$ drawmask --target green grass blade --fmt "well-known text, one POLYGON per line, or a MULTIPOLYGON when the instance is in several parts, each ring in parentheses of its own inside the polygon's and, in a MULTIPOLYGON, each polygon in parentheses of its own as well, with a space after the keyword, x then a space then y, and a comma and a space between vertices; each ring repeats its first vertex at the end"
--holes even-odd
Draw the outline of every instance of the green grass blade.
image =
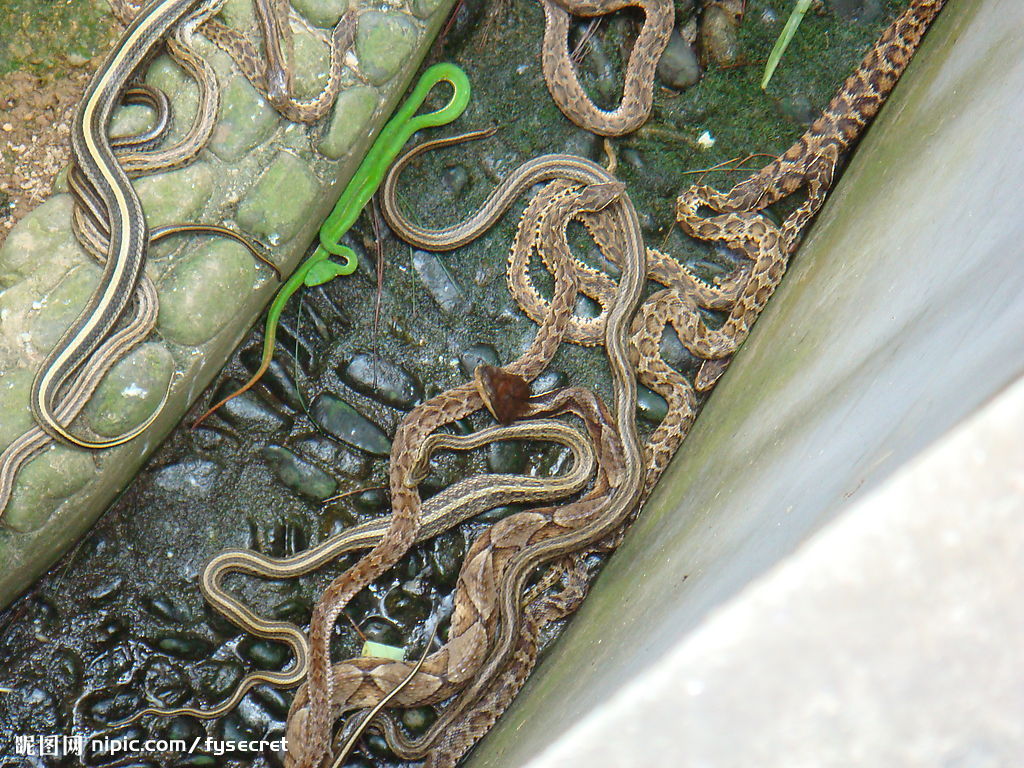
POLYGON ((795 5, 767 60, 764 75, 760 85, 762 90, 766 89, 772 77, 777 66, 795 34, 798 27, 811 4, 813 0, 797 0, 795 5))

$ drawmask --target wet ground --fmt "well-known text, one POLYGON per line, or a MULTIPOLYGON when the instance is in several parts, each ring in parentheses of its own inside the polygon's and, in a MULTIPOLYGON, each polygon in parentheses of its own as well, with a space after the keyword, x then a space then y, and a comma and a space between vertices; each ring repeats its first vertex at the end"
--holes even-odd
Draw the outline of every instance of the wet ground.
MULTIPOLYGON (((350 237, 362 263, 355 275, 306 292, 286 311, 275 365, 263 384, 199 429, 178 428, 79 547, 4 615, 0 627, 0 757, 0 765, 277 766, 281 756, 269 753, 243 759, 209 755, 88 753, 81 758, 14 758, 14 734, 97 733, 144 705, 212 705, 225 698, 248 669, 285 667, 289 661, 282 647, 246 637, 205 607, 196 582, 205 561, 224 547, 242 546, 274 554, 296 552, 349 524, 388 512, 384 485, 389 435, 414 402, 465 380, 478 359, 503 362, 516 358, 533 335, 533 325, 517 311, 503 283, 504 258, 517 221, 514 211, 483 240, 440 257, 411 250, 365 214, 350 237)), ((706 251, 673 228, 674 197, 704 169, 730 159, 784 150, 824 104, 901 2, 838 0, 808 15, 766 95, 757 89, 764 61, 792 4, 788 0, 750 0, 738 31, 724 17, 713 32, 692 30, 690 3, 677 1, 678 28, 698 35, 697 47, 716 57, 695 85, 682 86, 697 74, 689 47, 676 40, 677 65, 661 74, 653 117, 638 134, 611 142, 650 245, 665 249, 710 275, 730 257, 706 251)), ((424 223, 451 222, 478 204, 501 176, 536 154, 563 150, 604 161, 603 144, 567 121, 552 103, 543 84, 538 60, 543 14, 533 0, 516 0, 504 5, 463 4, 432 60, 452 60, 466 68, 475 89, 472 104, 452 130, 499 126, 496 137, 430 154, 403 177, 405 210, 424 223)), ((427 614, 444 615, 466 545, 500 510, 421 547, 349 608, 352 621, 369 639, 417 648, 427 614)), ((234 712, 207 725, 193 718, 149 719, 126 735, 192 739, 204 732, 222 739, 272 738, 282 732, 290 694, 259 688, 234 712)), ((586 44, 581 67, 585 83, 606 107, 616 100, 623 46, 633 37, 639 16, 622 12, 601 23, 586 44)), ((514 445, 438 462, 426 490, 481 470, 557 472, 563 457, 553 449, 514 445)), ((265 614, 304 622, 317 593, 343 564, 324 573, 286 582, 231 581, 247 602, 265 614)), ((607 392, 598 355, 565 347, 542 385, 571 379, 607 392)), ((219 396, 256 366, 261 335, 257 329, 244 341, 215 392, 219 396)), ((336 631, 335 656, 357 654, 361 640, 344 619, 336 631)), ((371 754, 349 764, 390 765, 393 761, 371 740, 371 754)), ((686 353, 669 338, 665 358, 686 371, 686 353)), ((430 713, 416 710, 405 718, 414 731, 429 724, 430 713)), ((648 420, 658 418, 658 399, 646 395, 642 405, 648 420)), ((22 67, 28 61, 6 46, 5 66, 22 67)), ((712 174, 706 179, 723 188, 739 175, 712 174)), ((573 44, 586 36, 587 21, 575 27, 573 44)))

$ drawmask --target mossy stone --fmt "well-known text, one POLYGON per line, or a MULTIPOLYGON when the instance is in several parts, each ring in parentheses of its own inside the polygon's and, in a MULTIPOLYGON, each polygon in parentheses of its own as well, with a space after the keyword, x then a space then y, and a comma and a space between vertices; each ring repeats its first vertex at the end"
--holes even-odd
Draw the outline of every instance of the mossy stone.
POLYGON ((279 123, 279 115, 243 76, 233 76, 222 89, 222 101, 219 118, 209 146, 211 151, 223 160, 230 162, 241 158, 252 149, 266 140, 279 123))
POLYGON ((213 188, 213 173, 208 163, 199 162, 180 169, 144 177, 136 182, 136 189, 144 209, 147 223, 152 228, 164 225, 195 221, 210 198, 213 188))
POLYGON ((32 344, 41 355, 49 352, 61 336, 74 321, 85 307, 89 298, 99 283, 101 270, 95 263, 85 263, 72 270, 42 301, 40 310, 32 320, 29 329, 32 344))
POLYGON ((293 0, 292 5, 302 16, 315 26, 324 29, 329 29, 334 27, 349 7, 350 3, 337 0, 293 0))
POLYGON ((159 330, 164 337, 179 344, 196 346, 206 342, 227 325, 239 310, 239 297, 247 295, 254 288, 256 268, 251 255, 242 245, 233 241, 219 240, 206 243, 194 253, 178 262, 160 283, 159 330))
POLYGON ((90 452, 64 446, 53 446, 24 466, 20 473, 10 502, 4 513, 4 524, 14 530, 23 533, 38 529, 47 522, 60 503, 81 489, 96 471, 93 456, 90 452))
POLYGON ((139 346, 115 364, 105 377, 87 404, 84 414, 88 424, 101 437, 115 437, 143 423, 156 409, 163 399, 175 369, 174 360, 166 346, 160 342, 151 342, 139 346))
POLYGON ((4 448, 33 425, 32 413, 28 410, 29 392, 34 376, 34 371, 27 368, 17 368, 12 370, 0 370, 0 449, 4 448))
POLYGON ((238 208, 237 221, 243 228, 275 245, 291 239, 308 216, 311 202, 321 192, 319 182, 303 161, 291 153, 282 151, 277 155, 238 208))
POLYGON ((378 91, 374 87, 359 85, 346 90, 340 93, 335 103, 330 124, 323 138, 318 145, 318 150, 327 157, 337 159, 348 153, 367 132, 370 126, 370 121, 379 103, 378 91))
POLYGON ((360 67, 364 75, 372 85, 381 85, 389 80, 396 74, 412 53, 418 34, 415 24, 404 14, 370 11, 360 15, 355 40, 355 48, 360 67))

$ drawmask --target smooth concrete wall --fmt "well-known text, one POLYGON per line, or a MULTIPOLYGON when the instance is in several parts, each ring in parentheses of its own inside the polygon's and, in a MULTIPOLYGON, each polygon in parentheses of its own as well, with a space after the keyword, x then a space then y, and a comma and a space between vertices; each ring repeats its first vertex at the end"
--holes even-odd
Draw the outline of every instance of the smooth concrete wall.
MULTIPOLYGON (((697 751, 687 719, 700 709, 663 696, 666 690, 699 684, 700 660, 685 671, 666 663, 693 637, 714 627, 731 654, 773 665, 756 632, 747 631, 737 645, 714 611, 745 601, 771 568, 783 568, 819 529, 878 511, 869 494, 1024 373, 1024 283, 1021 125, 1024 107, 1024 4, 1016 0, 950 0, 891 100, 865 138, 752 335, 721 382, 644 512, 599 578, 588 600, 503 720, 474 753, 469 766, 759 765, 750 735, 742 731, 741 703, 754 700, 771 716, 774 691, 763 684, 745 694, 741 663, 733 680, 737 729, 729 728, 728 710, 708 720, 697 751)), ((886 636, 889 616, 882 610, 855 623, 860 639, 886 636)), ((822 607, 841 607, 852 587, 838 578, 822 607)), ((896 693, 878 691, 893 712, 913 704, 896 693)), ((920 581, 912 598, 924 606, 931 599, 928 581, 920 581)), ((879 565, 854 541, 848 556, 863 554, 864 572, 879 565)), ((788 684, 781 666, 772 684, 782 693, 788 684)), ((989 478, 976 467, 966 468, 982 488, 989 478)), ((871 659, 864 660, 865 686, 873 681, 871 659)), ((847 725, 851 735, 869 724, 853 721, 847 725)), ((837 764, 887 764, 838 759, 837 764)), ((775 753, 776 764, 798 765, 775 753)), ((882 601, 886 585, 872 582, 882 601)), ((814 675, 801 682, 813 693, 814 675)))

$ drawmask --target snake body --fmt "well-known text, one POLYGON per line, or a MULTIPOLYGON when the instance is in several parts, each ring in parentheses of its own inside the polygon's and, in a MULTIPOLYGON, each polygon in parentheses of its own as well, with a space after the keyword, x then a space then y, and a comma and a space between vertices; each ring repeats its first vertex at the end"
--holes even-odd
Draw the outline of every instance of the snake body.
POLYGON ((648 119, 652 107, 655 69, 668 43, 674 22, 674 5, 672 0, 540 0, 545 16, 545 27, 542 50, 542 66, 545 82, 553 99, 561 111, 578 126, 600 135, 617 136, 632 132, 648 119), (623 95, 619 105, 613 110, 604 110, 595 105, 580 83, 568 47, 567 39, 572 15, 587 17, 602 16, 627 7, 639 7, 645 15, 644 23, 631 51, 624 76, 623 95))
POLYGON ((110 234, 109 245, 100 284, 79 316, 44 359, 31 387, 30 404, 37 423, 53 437, 81 447, 104 448, 122 444, 144 431, 159 413, 159 409, 141 425, 120 436, 107 440, 84 439, 73 434, 55 415, 62 389, 112 332, 125 312, 142 274, 149 237, 140 201, 112 148, 107 133, 112 113, 133 74, 142 61, 169 31, 200 5, 207 6, 219 0, 157 0, 129 25, 120 42, 91 81, 73 123, 71 132, 73 161, 102 202, 110 234))
MULTIPOLYGON (((413 157, 438 143, 428 143, 399 159, 384 185, 384 212, 397 234, 419 247, 446 250, 467 243, 493 224, 522 192, 541 181, 551 181, 529 202, 510 254, 509 285, 524 311, 540 325, 534 343, 505 373, 526 382, 544 369, 562 340, 605 345, 615 398, 611 414, 599 404, 581 405, 588 396, 571 388, 543 400, 528 399, 518 416, 552 415, 551 409, 574 408, 587 425, 598 456, 598 472, 588 493, 563 505, 530 510, 507 517, 474 542, 460 574, 449 642, 418 664, 361 658, 330 664, 329 640, 336 618, 352 596, 398 560, 412 543, 463 518, 477 496, 471 485, 456 485, 450 506, 433 512, 430 501, 421 508, 418 490, 422 452, 444 426, 487 405, 501 419, 482 380, 454 388, 417 407, 403 420, 393 440, 390 480, 392 518, 351 531, 342 548, 336 540, 295 558, 302 569, 354 547, 371 546, 369 553, 329 586, 314 611, 308 643, 296 627, 287 640, 296 654, 289 684, 307 652, 310 673, 294 699, 288 720, 289 766, 317 768, 330 747, 330 725, 340 712, 378 705, 386 698, 399 706, 413 706, 455 696, 424 736, 410 740, 388 718, 382 722, 390 744, 402 758, 425 758, 428 768, 451 768, 495 720, 535 664, 539 628, 573 611, 586 591, 582 559, 590 551, 612 547, 693 423, 699 391, 711 389, 779 283, 802 232, 825 198, 840 158, 878 110, 943 0, 915 0, 885 33, 817 122, 780 158, 724 195, 701 184, 684 191, 677 200, 677 221, 696 239, 724 243, 744 257, 744 264, 716 283, 705 283, 672 258, 644 247, 635 210, 621 186, 604 169, 580 158, 550 154, 514 169, 473 216, 449 228, 427 229, 408 222, 397 206, 395 187, 400 171, 413 157), (581 221, 599 247, 622 271, 617 283, 571 258, 564 231, 571 220, 581 221), (636 377, 668 399, 669 413, 642 451, 635 427, 636 377), (704 363, 693 383, 662 361, 658 347, 666 325, 673 325, 684 345, 704 363), (763 208, 805 186, 809 197, 779 226, 761 214, 763 208), (529 279, 529 259, 538 252, 555 279, 551 300, 542 298, 529 279), (577 290, 594 296, 603 307, 599 317, 584 320, 571 315, 577 290), (701 308, 722 312, 724 324, 712 328, 703 321, 701 308), (541 585, 530 592, 526 584, 539 567, 547 569, 541 585), (647 278, 664 286, 640 305, 647 278)), ((292 575, 285 561, 231 551, 208 568, 207 597, 238 624, 252 631, 261 619, 223 592, 219 579, 231 569, 277 578, 292 575)))

